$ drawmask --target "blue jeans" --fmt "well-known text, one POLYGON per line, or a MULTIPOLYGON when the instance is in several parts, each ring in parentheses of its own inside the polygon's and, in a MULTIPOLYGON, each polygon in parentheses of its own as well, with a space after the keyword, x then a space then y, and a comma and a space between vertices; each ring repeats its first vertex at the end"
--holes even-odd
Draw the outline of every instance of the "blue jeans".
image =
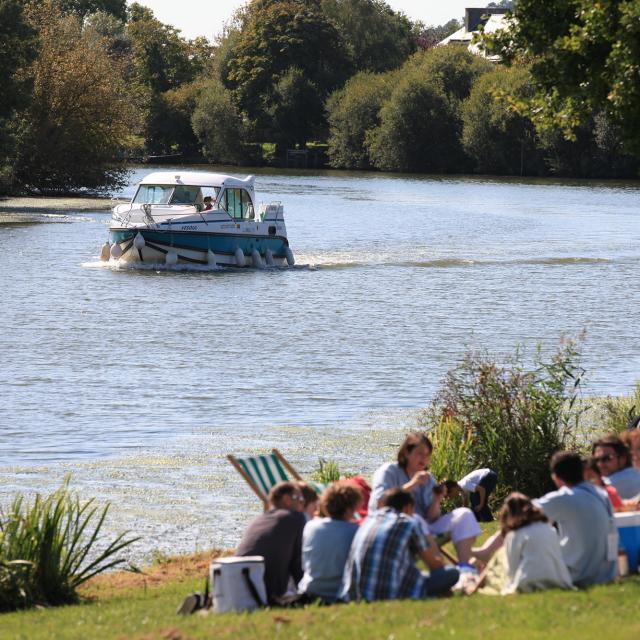
POLYGON ((422 597, 434 597, 448 592, 457 583, 459 576, 459 570, 455 567, 447 566, 432 571, 428 574, 424 574, 424 578, 422 597))

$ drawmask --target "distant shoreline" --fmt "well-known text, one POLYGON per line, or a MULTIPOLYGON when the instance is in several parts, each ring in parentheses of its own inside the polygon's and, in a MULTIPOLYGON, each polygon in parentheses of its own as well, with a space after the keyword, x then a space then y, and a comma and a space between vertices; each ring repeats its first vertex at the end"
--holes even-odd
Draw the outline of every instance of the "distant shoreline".
POLYGON ((105 197, 53 197, 32 196, 28 197, 16 197, 0 198, 0 224, 9 224, 15 222, 42 222, 42 216, 51 215, 64 215, 77 213, 98 212, 108 211, 116 204, 124 200, 105 197))

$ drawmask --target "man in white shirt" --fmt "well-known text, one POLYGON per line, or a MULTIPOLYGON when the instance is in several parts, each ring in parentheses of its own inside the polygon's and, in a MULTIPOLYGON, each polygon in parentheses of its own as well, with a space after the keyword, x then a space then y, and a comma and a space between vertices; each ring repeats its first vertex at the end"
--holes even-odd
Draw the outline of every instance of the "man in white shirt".
POLYGON ((532 502, 544 511, 550 521, 556 523, 560 536, 560 544, 563 557, 575 586, 582 587, 611 581, 615 578, 618 540, 611 504, 605 492, 591 483, 583 481, 583 464, 579 455, 571 452, 558 452, 551 457, 551 477, 558 489, 532 502))
POLYGON ((481 468, 471 472, 458 481, 446 480, 445 484, 448 496, 455 497, 462 492, 466 506, 470 503, 476 517, 479 522, 489 522, 493 520, 493 516, 488 505, 488 498, 495 489, 497 482, 497 476, 495 472, 488 468, 481 468))

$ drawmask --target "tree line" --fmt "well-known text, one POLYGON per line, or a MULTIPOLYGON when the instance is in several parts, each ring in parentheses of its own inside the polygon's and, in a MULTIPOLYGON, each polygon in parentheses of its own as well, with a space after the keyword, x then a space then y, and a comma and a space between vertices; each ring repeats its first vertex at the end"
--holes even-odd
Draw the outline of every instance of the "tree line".
POLYGON ((561 175, 585 177, 627 177, 638 175, 640 148, 638 73, 637 65, 638 1, 612 0, 607 6, 575 0, 552 4, 518 0, 512 8, 514 20, 509 33, 482 36, 483 46, 501 58, 496 64, 457 45, 434 46, 462 25, 455 19, 437 27, 414 23, 381 0, 253 0, 236 12, 215 42, 184 39, 176 28, 158 21, 150 9, 121 0, 0 0, 0 37, 6 44, 0 63, 4 91, 0 97, 0 191, 66 192, 80 189, 109 190, 125 181, 127 160, 146 155, 179 154, 216 163, 261 164, 291 148, 323 144, 331 167, 441 173, 478 172, 511 175, 561 175))

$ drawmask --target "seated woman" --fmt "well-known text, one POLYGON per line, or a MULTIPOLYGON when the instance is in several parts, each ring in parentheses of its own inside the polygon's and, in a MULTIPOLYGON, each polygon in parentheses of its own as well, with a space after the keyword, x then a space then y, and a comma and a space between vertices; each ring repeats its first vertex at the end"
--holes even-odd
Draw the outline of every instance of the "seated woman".
POLYGON ((480 528, 471 510, 467 508, 458 508, 445 515, 441 515, 441 503, 446 494, 446 488, 438 484, 432 475, 426 470, 430 461, 433 447, 426 434, 414 432, 407 435, 399 450, 396 463, 387 463, 376 471, 373 478, 373 487, 369 503, 369 513, 373 514, 380 507, 383 494, 392 487, 400 487, 411 492, 414 498, 416 514, 425 520, 428 525, 428 532, 435 535, 446 533, 450 534, 458 555, 459 563, 464 564, 469 563, 473 543, 480 532, 480 528))
POLYGON ((320 499, 320 511, 329 517, 315 518, 308 521, 303 532, 302 554, 304 575, 299 584, 299 591, 306 594, 311 599, 319 598, 323 603, 328 604, 336 602, 353 537, 358 529, 358 524, 352 520, 362 500, 362 494, 358 488, 349 484, 332 484, 323 493, 320 499))
POLYGON ((557 532, 551 526, 541 509, 535 506, 528 497, 520 493, 514 492, 507 497, 500 512, 501 532, 504 537, 504 548, 506 559, 507 580, 501 591, 503 595, 516 592, 528 592, 551 588, 573 589, 568 569, 563 559, 557 532))

